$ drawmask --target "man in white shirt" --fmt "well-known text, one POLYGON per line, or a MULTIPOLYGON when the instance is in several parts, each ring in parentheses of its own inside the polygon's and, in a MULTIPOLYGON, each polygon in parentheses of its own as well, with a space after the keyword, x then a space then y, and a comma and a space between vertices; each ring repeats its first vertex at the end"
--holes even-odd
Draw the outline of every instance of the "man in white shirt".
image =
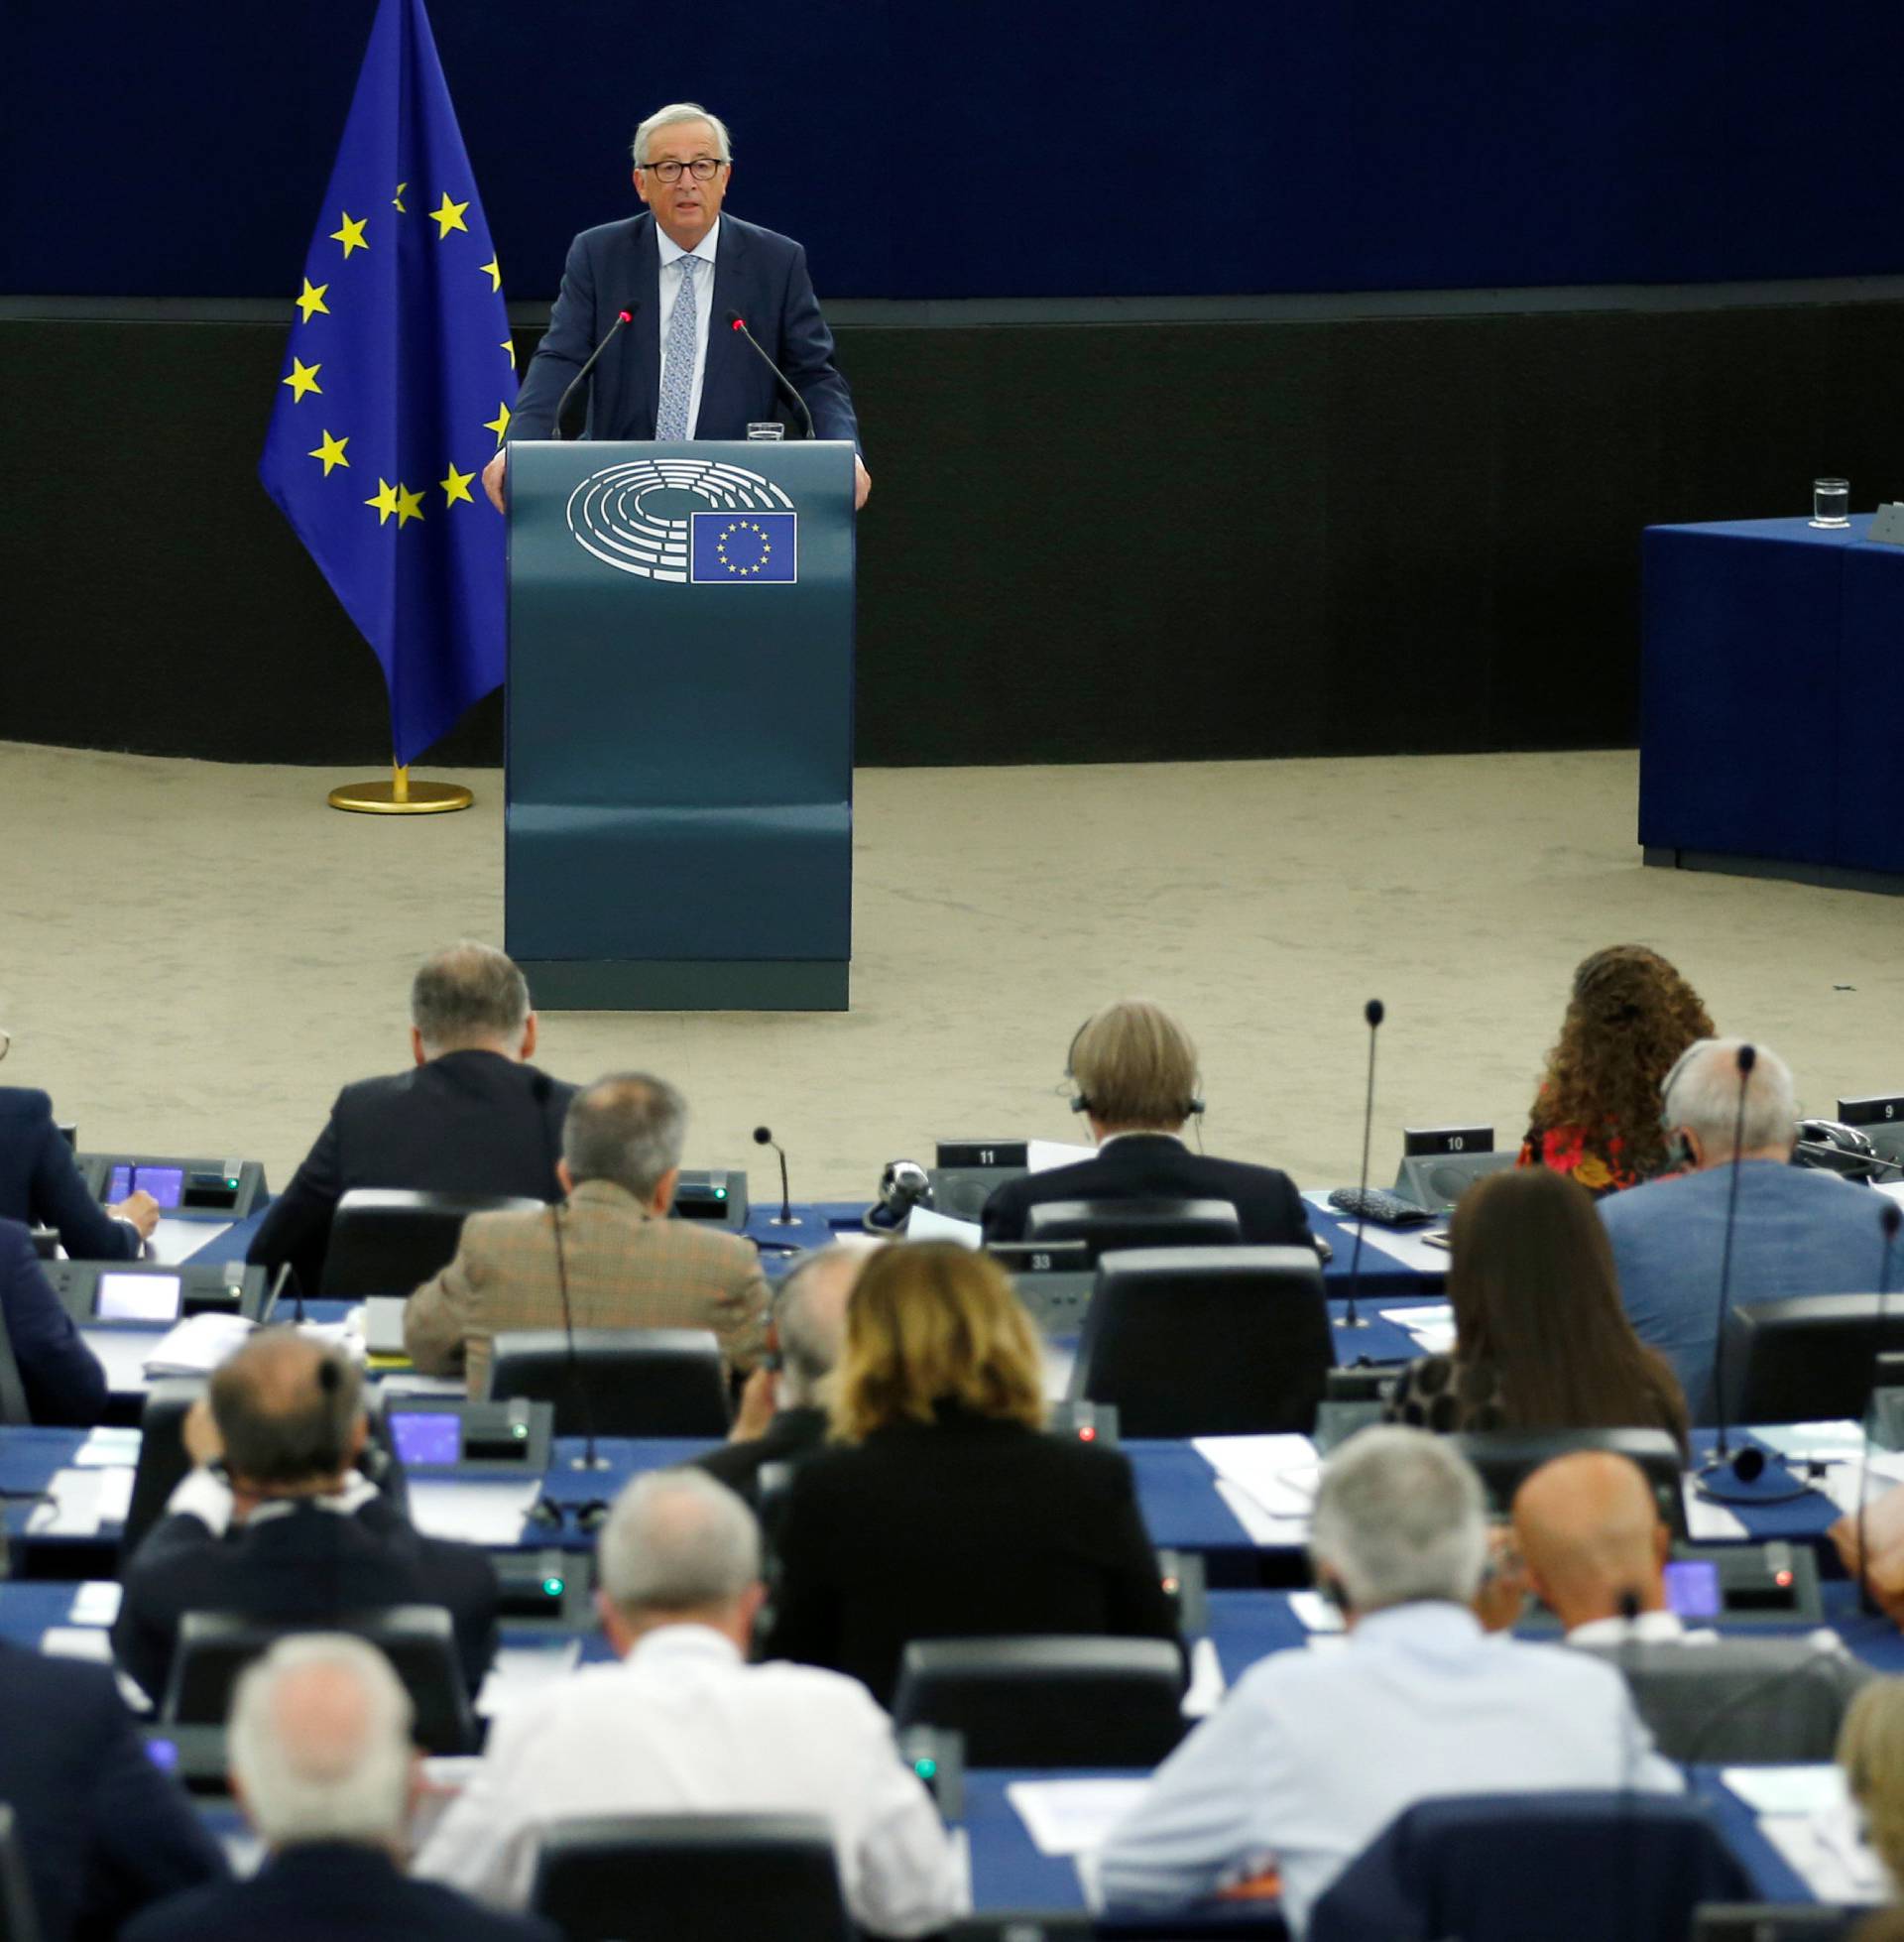
POLYGON ((677 1470, 639 1477, 619 1498, 599 1540, 597 1609, 620 1663, 585 1668, 551 1694, 496 1720, 482 1764, 424 1844, 416 1873, 463 1887, 496 1904, 520 1906, 528 1899, 540 1831, 560 1819, 615 1814, 766 1812, 822 1815, 832 1826, 845 1899, 856 1921, 876 1934, 908 1937, 939 1928, 965 1907, 965 1891, 953 1849, 928 1792, 897 1753, 889 1720, 858 1682, 823 1669, 780 1663, 749 1666, 744 1657, 763 1597, 758 1526, 736 1495, 698 1470, 677 1470))
POLYGON ((1312 1523, 1311 1558, 1321 1588, 1344 1609, 1349 1640, 1339 1649, 1279 1652, 1250 1670, 1215 1714, 1166 1761, 1100 1855, 1099 1883, 1108 1904, 1135 1908, 1180 1907, 1246 1881, 1271 1865, 1280 1871, 1283 1911, 1293 1936, 1302 1937, 1316 1897, 1398 1813, 1426 1798, 1518 1790, 1601 1789, 1682 1790, 1680 1775, 1656 1756, 1617 1673, 1590 1656, 1485 1634, 1471 1609, 1488 1550, 1484 1494, 1472 1467, 1434 1435, 1393 1425, 1356 1435, 1325 1466, 1312 1523))

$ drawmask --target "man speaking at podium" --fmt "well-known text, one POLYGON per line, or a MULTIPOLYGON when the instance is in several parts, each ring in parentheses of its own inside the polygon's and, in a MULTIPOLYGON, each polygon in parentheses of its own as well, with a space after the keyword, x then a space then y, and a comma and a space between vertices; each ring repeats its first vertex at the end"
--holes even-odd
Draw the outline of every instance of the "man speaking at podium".
MULTIPOLYGON (((721 213, 732 168, 726 125, 693 102, 663 106, 640 125, 633 144, 635 188, 650 213, 582 232, 571 245, 548 330, 531 364, 508 427, 511 436, 535 439, 556 436, 555 417, 563 392, 627 311, 621 342, 608 345, 591 375, 590 435, 598 439, 745 439, 750 424, 772 419, 783 394, 767 362, 729 320, 737 314, 804 401, 815 437, 859 441, 849 387, 833 364, 833 339, 814 295, 802 247, 789 238, 721 213)), ((484 488, 501 511, 508 445, 484 468, 484 488)), ((865 505, 871 478, 855 450, 855 506, 865 505)))

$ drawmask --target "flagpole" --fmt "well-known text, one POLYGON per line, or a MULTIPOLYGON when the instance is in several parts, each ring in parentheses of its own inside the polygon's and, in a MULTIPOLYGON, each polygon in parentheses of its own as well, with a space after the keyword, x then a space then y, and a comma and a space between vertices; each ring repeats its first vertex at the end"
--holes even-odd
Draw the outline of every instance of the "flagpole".
POLYGON ((379 814, 418 814, 447 812, 469 808, 475 799, 471 790, 462 785, 411 781, 408 765, 399 765, 393 757, 391 782, 373 781, 340 786, 328 791, 328 805, 341 810, 379 814))

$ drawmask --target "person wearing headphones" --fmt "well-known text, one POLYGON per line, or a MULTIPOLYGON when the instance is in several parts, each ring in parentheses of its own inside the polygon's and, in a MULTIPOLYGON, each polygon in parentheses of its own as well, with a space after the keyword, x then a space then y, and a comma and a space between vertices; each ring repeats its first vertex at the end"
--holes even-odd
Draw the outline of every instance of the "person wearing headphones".
POLYGON ((1104 1007, 1085 1023, 1073 1040, 1066 1071, 1075 1089, 1073 1110, 1086 1116, 1099 1153, 1089 1160, 1012 1179, 995 1189, 982 1212, 983 1236, 987 1243, 1022 1241, 1028 1211, 1033 1205, 1062 1201, 1142 1198, 1223 1200, 1236 1206, 1245 1245, 1313 1245, 1303 1201, 1289 1176, 1276 1169, 1190 1152, 1181 1138, 1185 1123, 1202 1112, 1196 1047, 1182 1026, 1148 999, 1124 999, 1104 1007))

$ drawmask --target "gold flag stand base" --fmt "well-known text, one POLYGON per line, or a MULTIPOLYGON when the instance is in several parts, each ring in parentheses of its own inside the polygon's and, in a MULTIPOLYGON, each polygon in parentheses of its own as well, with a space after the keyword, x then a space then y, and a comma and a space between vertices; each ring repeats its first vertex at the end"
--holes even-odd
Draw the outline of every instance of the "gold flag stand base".
POLYGON ((341 810, 377 814, 431 814, 466 809, 475 801, 471 790, 462 785, 411 782, 408 767, 394 765, 390 782, 374 781, 340 786, 328 791, 328 805, 341 810))

